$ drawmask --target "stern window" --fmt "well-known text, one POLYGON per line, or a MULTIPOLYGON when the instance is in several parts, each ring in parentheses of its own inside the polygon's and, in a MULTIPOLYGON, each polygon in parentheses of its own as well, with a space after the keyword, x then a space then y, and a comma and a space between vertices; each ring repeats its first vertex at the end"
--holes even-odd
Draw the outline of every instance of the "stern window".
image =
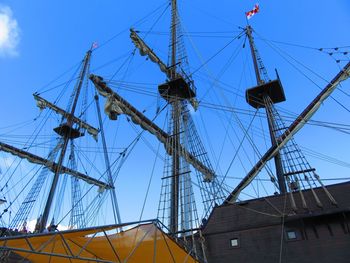
POLYGON ((230 240, 230 246, 233 247, 238 247, 239 243, 238 242, 238 238, 234 238, 230 240))
POLYGON ((290 230, 291 231, 287 231, 287 236, 288 240, 295 240, 297 238, 297 234, 296 231, 290 230))

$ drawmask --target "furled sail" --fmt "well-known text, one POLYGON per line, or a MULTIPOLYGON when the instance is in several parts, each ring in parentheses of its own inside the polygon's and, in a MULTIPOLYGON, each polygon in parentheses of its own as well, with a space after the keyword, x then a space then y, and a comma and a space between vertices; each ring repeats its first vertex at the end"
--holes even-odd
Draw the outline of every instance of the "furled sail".
POLYGON ((60 169, 60 173, 63 173, 71 175, 90 184, 92 184, 98 186, 101 190, 104 189, 109 189, 113 187, 106 183, 96 179, 89 176, 73 170, 69 168, 64 166, 58 167, 58 164, 56 163, 41 157, 28 152, 10 145, 0 142, 0 151, 4 151, 21 158, 23 159, 27 159, 29 162, 37 164, 42 165, 54 172, 58 169, 60 169))
POLYGON ((79 126, 80 127, 84 129, 97 141, 97 137, 99 132, 99 130, 93 127, 87 123, 80 119, 74 116, 70 116, 70 113, 69 113, 52 103, 39 96, 38 94, 33 94, 34 97, 37 102, 37 106, 42 110, 46 108, 49 108, 53 110, 57 113, 62 115, 62 116, 66 118, 70 117, 73 122, 78 124, 79 126))
POLYGON ((171 73, 170 71, 164 62, 161 61, 161 60, 153 51, 137 34, 133 29, 130 29, 130 37, 133 42, 138 49, 139 49, 141 57, 142 56, 148 56, 151 61, 157 64, 162 72, 163 72, 169 77, 171 73))

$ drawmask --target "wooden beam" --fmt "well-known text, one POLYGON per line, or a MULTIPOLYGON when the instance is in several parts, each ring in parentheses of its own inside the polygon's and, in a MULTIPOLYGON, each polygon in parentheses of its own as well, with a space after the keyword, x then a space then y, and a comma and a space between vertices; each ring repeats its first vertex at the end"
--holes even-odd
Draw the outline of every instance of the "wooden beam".
MULTIPOLYGON (((29 162, 45 166, 47 168, 53 172, 56 172, 58 168, 58 164, 56 163, 41 157, 28 152, 10 145, 0 142, 0 150, 3 151, 7 152, 23 159, 27 159, 29 162)), ((60 173, 65 173, 84 181, 90 184, 92 184, 104 189, 110 189, 114 187, 111 185, 101 181, 79 172, 73 170, 67 167, 61 165, 60 169, 60 173)))

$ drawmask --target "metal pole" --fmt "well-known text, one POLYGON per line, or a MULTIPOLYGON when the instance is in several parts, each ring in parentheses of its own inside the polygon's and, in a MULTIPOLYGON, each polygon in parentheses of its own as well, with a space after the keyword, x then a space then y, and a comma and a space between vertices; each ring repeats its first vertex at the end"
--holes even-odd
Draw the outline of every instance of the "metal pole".
POLYGON ((99 102, 99 98, 97 94, 95 94, 95 99, 98 115, 98 117, 103 146, 105 163, 108 177, 108 182, 111 187, 110 192, 112 203, 114 219, 116 224, 120 224, 121 223, 121 219, 118 204, 113 180, 111 171, 110 166, 109 156, 108 156, 106 143, 103 126, 100 107, 99 102))

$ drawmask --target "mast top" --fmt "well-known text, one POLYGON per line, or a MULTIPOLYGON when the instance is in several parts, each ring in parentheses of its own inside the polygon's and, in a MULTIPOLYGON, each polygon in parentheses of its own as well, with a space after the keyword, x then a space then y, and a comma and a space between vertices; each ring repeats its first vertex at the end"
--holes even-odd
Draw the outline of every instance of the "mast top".
POLYGON ((271 81, 268 76, 267 71, 263 63, 256 46, 255 47, 254 39, 252 35, 252 27, 249 25, 247 25, 246 30, 246 34, 248 38, 250 46, 257 83, 257 86, 251 88, 246 90, 246 100, 248 104, 255 108, 264 108, 264 97, 268 96, 274 104, 285 101, 286 100, 283 87, 278 76, 277 75, 277 79, 271 81))

